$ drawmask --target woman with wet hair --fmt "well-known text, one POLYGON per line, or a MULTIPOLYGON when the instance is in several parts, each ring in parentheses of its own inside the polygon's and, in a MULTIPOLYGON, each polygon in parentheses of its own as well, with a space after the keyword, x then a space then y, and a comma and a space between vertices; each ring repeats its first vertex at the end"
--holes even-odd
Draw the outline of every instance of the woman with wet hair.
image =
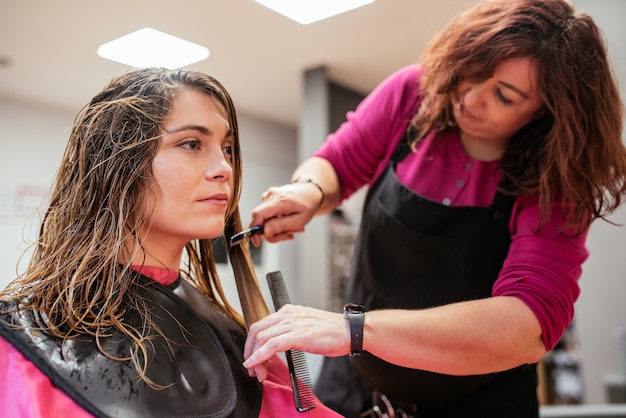
MULTIPOLYGON (((0 401, 3 416, 20 417, 98 416, 103 417, 251 417, 298 416, 287 367, 277 356, 266 362, 273 376, 262 385, 242 366, 247 325, 268 314, 250 259, 247 241, 230 249, 229 255, 233 266, 244 318, 228 303, 218 276, 212 249, 212 239, 241 231, 238 203, 241 191, 242 162, 236 112, 229 94, 219 82, 206 74, 182 70, 138 69, 114 78, 77 116, 50 195, 50 200, 27 270, 0 293, 0 379, 5 382, 0 401)), ((317 402, 317 407, 303 416, 338 416, 317 402)))

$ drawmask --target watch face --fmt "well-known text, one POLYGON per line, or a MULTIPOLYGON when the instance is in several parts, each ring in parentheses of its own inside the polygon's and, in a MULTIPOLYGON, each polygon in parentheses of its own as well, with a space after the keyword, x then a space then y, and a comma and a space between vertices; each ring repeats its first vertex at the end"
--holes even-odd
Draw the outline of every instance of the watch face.
POLYGON ((349 313, 364 313, 365 309, 363 305, 358 304, 354 303, 347 303, 344 307, 344 312, 349 313))

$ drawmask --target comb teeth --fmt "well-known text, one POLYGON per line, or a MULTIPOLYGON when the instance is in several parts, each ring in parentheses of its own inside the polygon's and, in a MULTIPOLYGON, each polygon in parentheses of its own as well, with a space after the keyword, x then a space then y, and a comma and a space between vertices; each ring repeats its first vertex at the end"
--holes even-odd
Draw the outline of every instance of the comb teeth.
MULTIPOLYGON (((294 398, 296 408, 298 412, 304 412, 315 408, 315 396, 312 390, 312 386, 304 353, 294 349, 285 351, 294 398)), ((276 310, 280 309, 283 305, 290 303, 289 295, 280 271, 267 273, 266 277, 274 304, 276 310)))
POLYGON ((290 377, 293 390, 296 409, 300 412, 304 412, 315 408, 315 396, 312 390, 312 384, 308 372, 308 367, 304 353, 297 350, 290 350, 285 353, 287 358, 288 367, 290 372, 290 377))

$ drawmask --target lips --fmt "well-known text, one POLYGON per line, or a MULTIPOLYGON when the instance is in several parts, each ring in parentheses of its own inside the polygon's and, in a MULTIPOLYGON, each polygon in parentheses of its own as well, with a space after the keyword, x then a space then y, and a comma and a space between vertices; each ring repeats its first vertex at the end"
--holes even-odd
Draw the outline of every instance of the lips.
POLYGON ((222 193, 218 193, 220 194, 215 194, 205 198, 201 199, 198 200, 201 202, 205 202, 210 203, 221 204, 225 205, 228 204, 229 198, 228 194, 222 193))
POLYGON ((462 115, 465 117, 472 119, 476 119, 476 118, 472 113, 468 111, 466 107, 461 103, 460 106, 460 110, 462 115))

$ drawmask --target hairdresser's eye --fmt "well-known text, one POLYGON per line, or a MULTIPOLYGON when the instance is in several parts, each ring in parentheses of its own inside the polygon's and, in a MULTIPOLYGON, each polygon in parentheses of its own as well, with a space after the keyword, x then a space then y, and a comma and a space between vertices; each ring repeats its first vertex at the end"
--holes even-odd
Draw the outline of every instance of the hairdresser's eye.
POLYGON ((504 96, 502 92, 499 88, 497 89, 496 90, 496 95, 498 99, 498 100, 507 105, 513 103, 513 101, 504 96))

